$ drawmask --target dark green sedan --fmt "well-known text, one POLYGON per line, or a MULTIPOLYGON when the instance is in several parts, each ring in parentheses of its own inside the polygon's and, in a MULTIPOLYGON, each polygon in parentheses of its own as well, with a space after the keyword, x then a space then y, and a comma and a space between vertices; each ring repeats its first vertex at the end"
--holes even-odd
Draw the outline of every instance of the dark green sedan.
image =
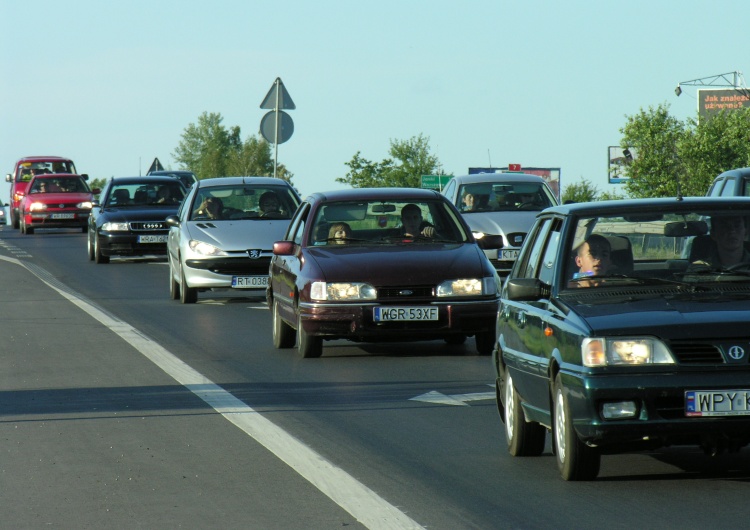
POLYGON ((564 480, 592 480, 599 475, 601 455, 680 445, 699 446, 709 455, 738 451, 750 442, 750 198, 676 198, 670 199, 626 200, 573 204, 550 208, 540 213, 502 290, 493 363, 496 374, 497 401, 511 455, 536 456, 543 454, 547 432, 552 434, 552 450, 564 480))

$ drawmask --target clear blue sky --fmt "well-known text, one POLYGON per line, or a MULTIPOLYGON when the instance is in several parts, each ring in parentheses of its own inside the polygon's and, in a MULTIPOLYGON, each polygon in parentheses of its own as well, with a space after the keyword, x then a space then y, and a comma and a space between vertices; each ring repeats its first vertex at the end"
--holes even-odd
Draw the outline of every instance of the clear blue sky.
MULTIPOLYGON (((167 168, 178 169, 172 155, 184 129, 204 112, 221 113, 226 127, 240 125, 243 138, 256 133, 264 113, 259 104, 279 76, 298 108, 289 111, 296 128, 291 140, 279 146, 279 161, 294 173, 294 183, 302 193, 343 187, 334 180, 347 174, 347 163, 358 150, 369 161, 386 159, 390 142, 424 134, 446 173, 465 174, 470 166, 521 164, 525 166, 561 167, 562 187, 585 178, 602 191, 618 189, 607 184, 607 146, 619 144, 626 117, 666 101, 675 117, 685 119, 696 114, 696 88, 687 86, 679 99, 673 92, 678 82, 737 70, 750 73, 748 30, 750 1, 637 0, 633 1, 380 0, 374 1, 137 0, 108 2, 89 0, 0 0, 4 36, 0 51, 0 160, 3 176, 20 156, 48 154, 72 157, 80 170, 96 178, 143 174, 156 156, 167 168)), ((7 202, 7 184, 1 183, 0 198, 7 202)))

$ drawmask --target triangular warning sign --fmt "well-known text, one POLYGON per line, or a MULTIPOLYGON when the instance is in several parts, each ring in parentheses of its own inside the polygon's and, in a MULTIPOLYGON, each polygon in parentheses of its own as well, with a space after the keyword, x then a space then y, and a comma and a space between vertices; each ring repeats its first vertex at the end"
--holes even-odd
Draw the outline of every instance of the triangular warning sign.
POLYGON ((261 109, 295 109, 296 107, 280 78, 277 78, 266 96, 260 106, 261 109), (277 94, 278 96, 278 108, 277 105, 277 94))
POLYGON ((163 171, 164 169, 157 156, 157 158, 155 158, 150 167, 147 173, 149 173, 153 171, 163 171))

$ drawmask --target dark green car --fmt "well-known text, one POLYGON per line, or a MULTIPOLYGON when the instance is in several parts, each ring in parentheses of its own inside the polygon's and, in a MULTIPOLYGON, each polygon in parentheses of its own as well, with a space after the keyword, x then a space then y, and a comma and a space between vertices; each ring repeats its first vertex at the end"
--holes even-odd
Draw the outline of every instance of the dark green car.
POLYGON ((540 213, 503 288, 497 328, 497 345, 493 356, 498 407, 505 426, 508 449, 513 456, 537 456, 544 452, 546 433, 552 433, 552 448, 564 480, 592 480, 599 474, 601 454, 637 451, 673 445, 698 445, 709 455, 738 450, 750 443, 750 221, 750 198, 688 198, 608 201, 552 207, 540 213))

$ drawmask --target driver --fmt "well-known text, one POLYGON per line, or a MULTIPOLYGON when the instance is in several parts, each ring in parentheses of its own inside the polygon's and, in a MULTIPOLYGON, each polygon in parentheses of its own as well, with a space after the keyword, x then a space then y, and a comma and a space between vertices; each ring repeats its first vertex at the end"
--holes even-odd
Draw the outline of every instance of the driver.
POLYGON ((708 255, 702 261, 714 268, 726 268, 744 262, 750 263, 750 254, 744 245, 747 231, 744 216, 712 216, 711 221, 711 229, 710 236, 715 244, 708 255))
POLYGON ((275 192, 271 191, 267 191, 261 195, 259 202, 261 217, 281 217, 280 204, 279 198, 275 192))

